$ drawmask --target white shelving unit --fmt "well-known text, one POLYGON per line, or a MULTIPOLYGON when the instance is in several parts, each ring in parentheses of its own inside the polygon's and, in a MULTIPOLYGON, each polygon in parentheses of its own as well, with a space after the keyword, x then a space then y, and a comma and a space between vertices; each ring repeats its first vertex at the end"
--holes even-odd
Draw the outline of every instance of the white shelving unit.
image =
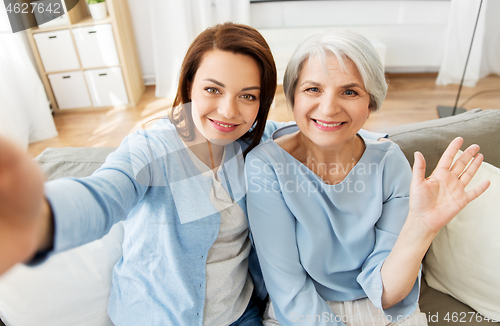
POLYGON ((91 18, 85 1, 80 0, 76 6, 64 15, 68 17, 62 25, 52 26, 44 28, 35 27, 27 31, 30 44, 44 85, 54 112, 81 111, 114 108, 118 106, 131 107, 135 106, 143 93, 145 88, 134 38, 127 1, 119 0, 106 0, 109 16, 102 20, 96 21, 91 18))

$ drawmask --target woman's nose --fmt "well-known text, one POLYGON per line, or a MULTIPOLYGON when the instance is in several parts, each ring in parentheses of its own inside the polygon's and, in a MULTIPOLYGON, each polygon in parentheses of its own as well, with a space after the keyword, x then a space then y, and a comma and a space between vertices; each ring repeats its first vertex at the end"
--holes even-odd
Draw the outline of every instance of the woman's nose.
POLYGON ((221 102, 218 109, 218 113, 228 119, 230 119, 238 116, 239 112, 237 106, 236 100, 228 97, 221 102))
POLYGON ((341 104, 338 98, 335 94, 327 94, 329 93, 322 95, 319 105, 319 110, 324 114, 328 116, 333 115, 341 111, 341 104))

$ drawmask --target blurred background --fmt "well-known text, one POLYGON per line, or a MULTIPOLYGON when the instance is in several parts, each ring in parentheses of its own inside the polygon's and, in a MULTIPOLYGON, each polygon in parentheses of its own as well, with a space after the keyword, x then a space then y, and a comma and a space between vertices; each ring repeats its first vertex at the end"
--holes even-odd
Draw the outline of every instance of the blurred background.
MULTIPOLYGON (((147 126, 150 120, 164 115, 172 102, 181 61, 187 48, 197 34, 209 26, 228 20, 251 25, 262 33, 272 49, 278 69, 278 83, 281 84, 285 67, 296 46, 312 33, 332 28, 348 28, 363 34, 371 41, 383 61, 390 86, 387 98, 380 111, 372 115, 364 128, 371 130, 381 130, 392 126, 438 118, 437 105, 454 106, 475 29, 475 34, 458 106, 466 108, 498 109, 500 95, 500 0, 350 0, 297 1, 235 0, 149 0, 80 0, 73 9, 50 22, 13 34, 6 8, 0 5, 0 132, 19 142, 31 155, 37 155, 47 147, 82 146, 117 146, 128 133, 147 126), (106 8, 99 13, 97 6, 106 8)), ((286 121, 294 119, 286 107, 282 89, 279 87, 269 119, 286 121)), ((34 21, 40 18, 33 14, 34 21)))

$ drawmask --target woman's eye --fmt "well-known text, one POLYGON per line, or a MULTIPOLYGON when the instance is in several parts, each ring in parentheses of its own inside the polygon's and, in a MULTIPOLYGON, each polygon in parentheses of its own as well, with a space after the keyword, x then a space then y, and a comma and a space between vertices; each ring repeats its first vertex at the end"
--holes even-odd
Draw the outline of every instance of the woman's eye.
POLYGON ((212 94, 215 94, 220 93, 218 89, 212 87, 209 87, 205 88, 206 91, 212 94))
POLYGON ((319 92, 319 89, 316 87, 310 87, 312 88, 307 88, 306 91, 308 92, 312 92, 316 93, 314 92, 319 92))
POLYGON ((248 100, 256 100, 256 96, 250 94, 246 94, 242 96, 243 99, 248 100))
POLYGON ((346 90, 344 93, 344 94, 349 96, 358 95, 358 93, 356 91, 352 90, 346 90))

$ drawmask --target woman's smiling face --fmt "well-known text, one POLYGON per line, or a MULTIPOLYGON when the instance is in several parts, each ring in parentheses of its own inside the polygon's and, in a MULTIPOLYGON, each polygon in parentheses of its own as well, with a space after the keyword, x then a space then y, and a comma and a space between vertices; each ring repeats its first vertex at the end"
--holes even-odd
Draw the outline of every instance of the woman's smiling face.
POLYGON ((341 66, 334 54, 328 53, 326 57, 326 70, 317 58, 306 59, 301 70, 295 91, 294 110, 294 116, 301 133, 318 146, 328 148, 342 143, 353 137, 363 126, 369 115, 370 96, 365 89, 363 81, 354 63, 349 59, 344 59, 345 70, 341 66))
POLYGON ((260 103, 261 74, 257 62, 249 56, 220 50, 213 50, 205 54, 190 86, 190 98, 192 102, 192 117, 197 129, 201 132, 206 139, 224 145, 240 138, 251 128, 258 114, 260 103))

